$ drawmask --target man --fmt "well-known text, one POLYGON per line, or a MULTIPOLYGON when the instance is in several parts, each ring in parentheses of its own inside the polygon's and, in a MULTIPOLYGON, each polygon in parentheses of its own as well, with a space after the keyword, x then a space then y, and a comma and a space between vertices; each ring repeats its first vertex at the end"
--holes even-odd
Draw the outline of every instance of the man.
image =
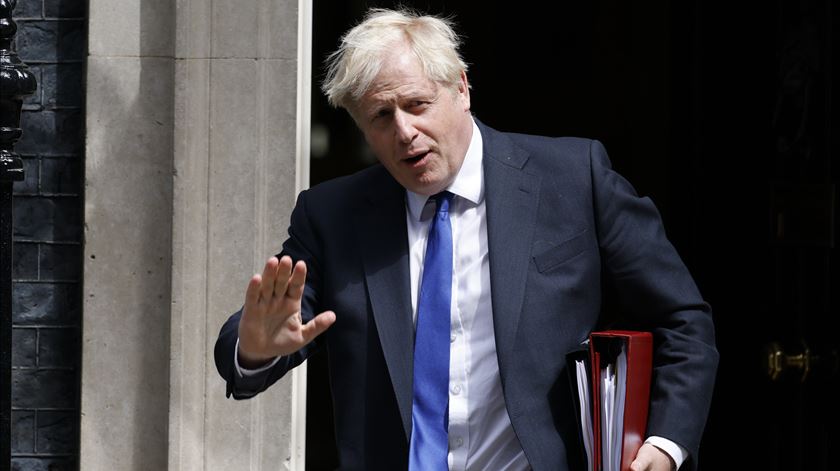
POLYGON ((466 66, 457 52, 458 39, 447 20, 405 12, 375 10, 343 37, 341 47, 329 59, 329 71, 323 88, 331 103, 348 110, 382 165, 317 186, 299 195, 281 257, 269 259, 261 275, 255 275, 248 285, 244 307, 225 323, 215 348, 217 367, 237 400, 258 394, 320 347, 328 353, 341 469, 384 469, 557 470, 580 469, 581 448, 566 367, 566 354, 579 346, 601 319, 602 283, 613 284, 629 324, 654 332, 656 349, 647 441, 632 464, 634 470, 664 470, 693 467, 709 405, 717 359, 710 311, 665 235, 652 202, 636 196, 628 183, 611 170, 603 146, 590 140, 504 134, 472 118, 466 66))

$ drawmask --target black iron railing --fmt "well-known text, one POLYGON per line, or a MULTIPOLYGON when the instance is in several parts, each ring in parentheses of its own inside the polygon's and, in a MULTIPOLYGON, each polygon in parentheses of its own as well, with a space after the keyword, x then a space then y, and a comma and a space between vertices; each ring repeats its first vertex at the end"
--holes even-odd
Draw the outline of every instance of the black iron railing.
POLYGON ((12 18, 12 12, 16 4, 16 0, 0 0, 0 469, 9 469, 11 461, 11 381, 12 327, 12 292, 13 182, 23 180, 24 174, 22 159, 14 152, 14 146, 21 136, 20 121, 23 97, 36 91, 36 78, 20 60, 13 47, 13 39, 18 29, 12 18))

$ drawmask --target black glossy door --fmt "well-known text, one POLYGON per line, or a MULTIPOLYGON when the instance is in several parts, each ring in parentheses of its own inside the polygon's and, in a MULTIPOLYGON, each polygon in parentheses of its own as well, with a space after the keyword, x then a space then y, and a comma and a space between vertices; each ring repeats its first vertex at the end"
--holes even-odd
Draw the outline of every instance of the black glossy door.
POLYGON ((689 143, 693 150, 679 173, 687 174, 694 191, 688 198, 694 209, 679 218, 679 237, 689 242, 704 289, 714 306, 722 360, 715 399, 700 461, 705 469, 837 470, 832 452, 838 443, 838 337, 833 327, 840 313, 837 242, 838 121, 837 117, 838 11, 830 0, 781 0, 743 5, 736 2, 708 1, 681 7, 692 20, 682 37, 690 58, 681 65, 690 82, 679 85, 690 99, 685 109, 676 112, 691 124, 674 137, 689 143))

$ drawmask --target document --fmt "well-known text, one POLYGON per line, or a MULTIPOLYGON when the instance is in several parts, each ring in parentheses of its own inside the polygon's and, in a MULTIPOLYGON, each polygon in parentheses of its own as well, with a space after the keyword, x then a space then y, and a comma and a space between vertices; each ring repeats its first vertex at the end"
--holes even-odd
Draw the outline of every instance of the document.
POLYGON ((579 408, 579 418, 581 426, 582 439, 588 465, 587 469, 591 470, 594 450, 592 419, 590 412, 591 408, 590 400, 588 364, 585 360, 575 361, 577 378, 576 382, 578 386, 577 390, 580 407, 579 408))
POLYGON ((602 331, 592 333, 584 351, 574 355, 573 375, 580 422, 581 441, 583 445, 587 469, 591 471, 627 471, 644 439, 649 401, 650 378, 652 371, 652 335, 647 332, 623 331, 602 331))

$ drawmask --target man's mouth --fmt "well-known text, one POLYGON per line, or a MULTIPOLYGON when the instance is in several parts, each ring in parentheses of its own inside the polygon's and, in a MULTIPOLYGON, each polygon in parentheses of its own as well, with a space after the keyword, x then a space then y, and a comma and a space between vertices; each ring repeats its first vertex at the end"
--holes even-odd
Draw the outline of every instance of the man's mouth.
POLYGON ((425 151, 415 156, 404 159, 404 163, 405 162, 412 166, 421 163, 424 159, 429 153, 429 151, 425 151))

